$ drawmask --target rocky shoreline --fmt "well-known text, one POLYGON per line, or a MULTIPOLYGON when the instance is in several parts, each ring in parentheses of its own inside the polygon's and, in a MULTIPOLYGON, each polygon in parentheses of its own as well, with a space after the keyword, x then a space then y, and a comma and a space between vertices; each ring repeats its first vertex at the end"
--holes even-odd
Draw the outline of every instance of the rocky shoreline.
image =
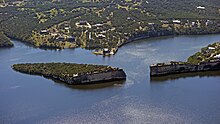
POLYGON ((110 82, 108 81, 122 80, 126 79, 126 75, 123 69, 115 68, 109 66, 105 66, 91 65, 75 64, 65 63, 40 63, 38 64, 16 64, 12 66, 13 69, 19 72, 28 74, 44 76, 44 77, 56 80, 58 80, 71 85, 81 85, 92 84, 110 82), (86 71, 77 73, 73 70, 74 72, 70 72, 71 71, 71 66, 76 66, 72 68, 76 68, 80 70, 83 69, 87 69, 91 71, 86 71), (69 70, 65 69, 61 69, 66 67, 63 67, 66 66, 70 69, 69 70), (90 69, 94 67, 94 69, 90 69), (79 66, 78 68, 76 67, 79 66), (54 70, 49 70, 52 69, 54 70))

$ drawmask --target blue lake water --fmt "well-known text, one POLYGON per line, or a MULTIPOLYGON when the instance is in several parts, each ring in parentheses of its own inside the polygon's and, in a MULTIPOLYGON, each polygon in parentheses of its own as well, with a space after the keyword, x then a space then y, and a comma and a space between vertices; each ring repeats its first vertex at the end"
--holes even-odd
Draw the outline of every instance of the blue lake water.
POLYGON ((183 36, 145 40, 134 42, 121 47, 115 56, 110 57, 94 56, 90 51, 79 48, 75 49, 66 49, 61 51, 37 49, 26 45, 20 42, 14 40, 15 48, 0 49, 0 123, 16 123, 20 124, 27 123, 93 123, 97 124, 110 123, 123 123, 128 124, 141 123, 139 124, 148 123, 154 124, 167 123, 217 124, 220 123, 220 71, 199 74, 185 75, 180 75, 172 77, 159 78, 155 80, 150 78, 149 73, 149 65, 153 63, 164 62, 174 60, 181 61, 185 61, 187 57, 200 50, 200 48, 212 43, 220 40, 220 35, 206 35, 202 36, 183 36), (43 77, 24 74, 11 70, 11 65, 17 63, 28 63, 30 62, 65 62, 78 63, 103 64, 123 68, 127 75, 127 80, 123 82, 114 82, 114 84, 109 84, 90 86, 69 86, 62 83, 52 81, 43 77))

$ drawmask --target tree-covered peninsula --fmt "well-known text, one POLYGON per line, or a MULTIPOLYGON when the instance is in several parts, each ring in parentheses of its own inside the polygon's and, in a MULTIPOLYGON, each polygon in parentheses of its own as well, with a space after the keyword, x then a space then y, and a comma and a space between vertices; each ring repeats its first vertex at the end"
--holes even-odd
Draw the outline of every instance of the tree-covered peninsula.
POLYGON ((176 0, 99 0, 4 0, 0 2, 0 31, 3 31, 7 36, 21 40, 42 48, 74 48, 79 47, 96 50, 94 53, 109 55, 114 54, 121 45, 140 39, 154 37, 172 35, 179 35, 183 34, 188 35, 193 34, 205 34, 220 33, 220 0, 214 0, 210 1, 204 0, 188 0, 186 1, 176 0))
POLYGON ((0 48, 3 47, 13 47, 13 44, 7 36, 1 32, 0 33, 0 48))
POLYGON ((93 83, 110 81, 117 80, 122 80, 126 78, 126 76, 125 72, 121 69, 108 66, 100 65, 81 64, 67 63, 27 63, 25 64, 15 64, 11 67, 15 70, 24 73, 37 75, 41 75, 46 77, 64 82, 70 84, 89 84, 93 83))
POLYGON ((203 62, 207 62, 220 60, 220 42, 216 42, 212 44, 210 44, 207 46, 202 48, 201 51, 198 52, 189 57, 187 61, 190 63, 195 64, 201 63, 203 62))

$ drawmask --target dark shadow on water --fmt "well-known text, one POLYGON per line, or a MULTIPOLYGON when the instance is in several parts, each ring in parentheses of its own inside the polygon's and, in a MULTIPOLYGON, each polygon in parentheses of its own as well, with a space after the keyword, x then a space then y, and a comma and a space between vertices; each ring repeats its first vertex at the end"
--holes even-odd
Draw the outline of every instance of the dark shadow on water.
POLYGON ((51 47, 52 48, 48 47, 37 47, 32 44, 25 41, 24 41, 17 39, 11 39, 11 41, 14 45, 15 47, 17 43, 20 44, 24 45, 30 48, 41 49, 39 50, 50 51, 61 51, 65 49, 69 49, 74 50, 80 47, 72 48, 65 48, 51 47))
POLYGON ((14 48, 14 46, 10 47, 0 47, 0 51, 6 50, 14 48))
POLYGON ((123 86, 124 83, 125 85, 126 80, 112 81, 102 82, 91 84, 77 85, 73 85, 67 84, 61 81, 52 79, 56 84, 62 85, 69 88, 73 89, 84 90, 93 90, 105 88, 117 87, 118 85, 118 87, 123 86))
POLYGON ((137 44, 144 42, 155 42, 155 40, 162 40, 167 39, 174 38, 178 35, 169 35, 165 36, 161 36, 155 37, 145 38, 137 40, 132 41, 124 44, 121 46, 119 47, 122 47, 126 45, 130 45, 137 44))
POLYGON ((220 71, 207 71, 205 72, 197 72, 189 73, 175 74, 163 76, 154 77, 150 77, 150 82, 153 83, 162 83, 166 81, 169 81, 181 79, 192 77, 201 77, 199 78, 206 77, 220 77, 220 71))
MULTIPOLYGON (((105 88, 116 87, 118 86, 119 87, 123 85, 124 83, 125 85, 126 80, 122 80, 110 81, 101 82, 86 84, 78 85, 74 85, 68 84, 62 81, 58 80, 48 77, 38 75, 32 74, 28 74, 34 76, 39 76, 45 78, 49 80, 51 80, 57 84, 61 86, 64 86, 72 89, 85 90, 93 90, 105 88)), ((24 74, 25 74, 27 73, 22 73, 24 74)), ((23 72, 19 72, 21 73, 23 72)))
POLYGON ((29 74, 22 72, 18 72, 20 71, 15 70, 12 68, 15 72, 24 74, 34 76, 39 76, 47 79, 50 80, 54 81, 55 83, 72 89, 88 90, 92 90, 104 88, 111 87, 119 87, 123 85, 124 83, 125 85, 126 79, 122 80, 114 80, 106 81, 92 82, 88 84, 84 84, 80 85, 81 84, 77 85, 74 85, 68 84, 62 81, 54 79, 53 78, 41 75, 33 74, 29 74))

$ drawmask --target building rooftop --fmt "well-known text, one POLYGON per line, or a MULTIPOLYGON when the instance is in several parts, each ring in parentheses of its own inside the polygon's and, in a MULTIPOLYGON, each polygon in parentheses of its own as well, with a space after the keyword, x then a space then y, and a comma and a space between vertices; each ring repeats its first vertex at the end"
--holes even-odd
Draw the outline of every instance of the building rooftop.
POLYGON ((204 10, 206 8, 203 6, 197 6, 197 9, 201 9, 204 10))

